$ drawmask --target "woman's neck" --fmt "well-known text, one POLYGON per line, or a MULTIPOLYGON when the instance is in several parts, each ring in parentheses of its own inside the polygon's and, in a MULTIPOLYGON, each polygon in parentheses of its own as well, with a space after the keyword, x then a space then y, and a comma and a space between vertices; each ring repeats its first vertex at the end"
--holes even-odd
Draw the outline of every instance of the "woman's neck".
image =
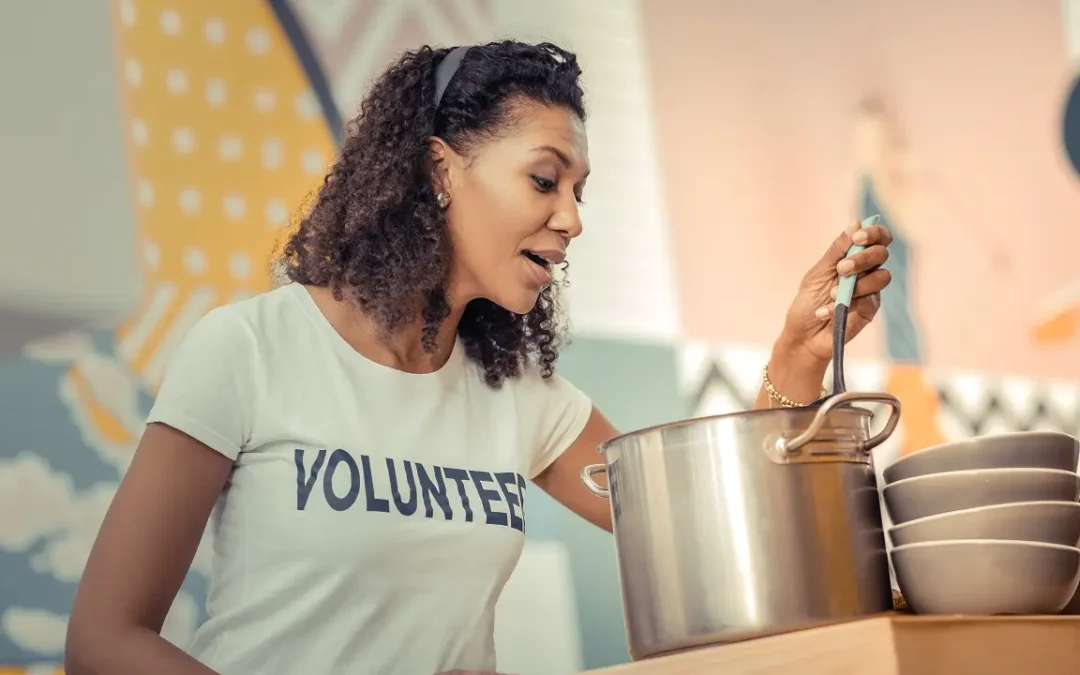
POLYGON ((412 373, 428 373, 440 369, 450 357, 456 341, 457 328, 464 310, 464 304, 452 303, 450 315, 440 325, 434 353, 424 351, 422 341, 423 320, 419 311, 416 315, 416 319, 392 335, 387 335, 378 322, 360 309, 347 292, 341 301, 334 299, 331 289, 323 287, 308 287, 309 292, 328 321, 347 343, 369 360, 391 368, 412 373))

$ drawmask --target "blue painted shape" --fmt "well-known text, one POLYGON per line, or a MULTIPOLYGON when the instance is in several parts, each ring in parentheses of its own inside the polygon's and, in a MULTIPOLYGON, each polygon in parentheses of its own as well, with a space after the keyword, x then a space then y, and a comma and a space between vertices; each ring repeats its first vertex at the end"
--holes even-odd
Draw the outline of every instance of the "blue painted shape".
POLYGON ((913 302, 911 284, 912 247, 910 241, 898 224, 880 202, 869 177, 864 177, 861 184, 860 217, 865 218, 878 213, 881 217, 880 224, 889 229, 893 236, 893 243, 889 246, 890 258, 884 266, 892 275, 891 284, 881 293, 881 312, 883 316, 887 356, 893 363, 922 364, 925 359, 919 327, 913 312, 913 302))

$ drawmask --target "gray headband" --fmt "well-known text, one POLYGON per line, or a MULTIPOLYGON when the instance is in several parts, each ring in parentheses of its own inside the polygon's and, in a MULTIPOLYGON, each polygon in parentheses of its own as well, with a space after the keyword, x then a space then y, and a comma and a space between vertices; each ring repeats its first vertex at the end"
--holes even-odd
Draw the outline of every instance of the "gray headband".
POLYGON ((435 74, 435 89, 434 100, 436 111, 448 86, 454 76, 457 72, 464 57, 470 48, 468 47, 457 47, 444 57, 437 67, 435 74))

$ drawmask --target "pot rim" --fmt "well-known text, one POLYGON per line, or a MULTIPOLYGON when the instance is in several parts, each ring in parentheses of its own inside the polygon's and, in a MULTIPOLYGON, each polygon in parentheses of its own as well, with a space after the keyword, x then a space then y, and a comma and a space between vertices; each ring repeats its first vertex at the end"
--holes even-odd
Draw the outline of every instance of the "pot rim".
MULTIPOLYGON (((780 408, 756 409, 702 416, 658 424, 632 431, 623 433, 611 438, 597 446, 597 453, 603 455, 610 446, 631 437, 644 435, 661 429, 681 427, 702 422, 714 421, 734 417, 764 416, 771 414, 786 414, 794 412, 815 414, 817 406, 801 406, 794 408, 780 408)), ((829 413, 848 414, 853 414, 864 417, 873 417, 875 413, 869 409, 853 406, 834 409, 829 413)))

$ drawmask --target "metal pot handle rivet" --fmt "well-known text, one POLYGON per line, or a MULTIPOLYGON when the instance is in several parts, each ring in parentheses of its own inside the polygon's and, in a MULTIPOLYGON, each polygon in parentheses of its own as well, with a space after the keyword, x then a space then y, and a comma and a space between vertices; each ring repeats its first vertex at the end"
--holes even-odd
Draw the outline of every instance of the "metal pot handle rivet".
POLYGON ((598 484, 593 478, 593 474, 606 473, 607 468, 606 464, 592 464, 583 468, 581 472, 581 479, 588 490, 598 497, 607 498, 611 497, 609 489, 598 484))
POLYGON ((883 429, 863 444, 863 450, 868 451, 878 446, 890 437, 898 425, 901 409, 900 401, 896 397, 883 393, 845 392, 830 397, 821 404, 807 429, 798 435, 790 439, 779 438, 776 442, 776 449, 782 455, 792 454, 813 440, 820 431, 829 412, 840 405, 855 402, 875 402, 885 404, 891 408, 891 413, 883 429))

